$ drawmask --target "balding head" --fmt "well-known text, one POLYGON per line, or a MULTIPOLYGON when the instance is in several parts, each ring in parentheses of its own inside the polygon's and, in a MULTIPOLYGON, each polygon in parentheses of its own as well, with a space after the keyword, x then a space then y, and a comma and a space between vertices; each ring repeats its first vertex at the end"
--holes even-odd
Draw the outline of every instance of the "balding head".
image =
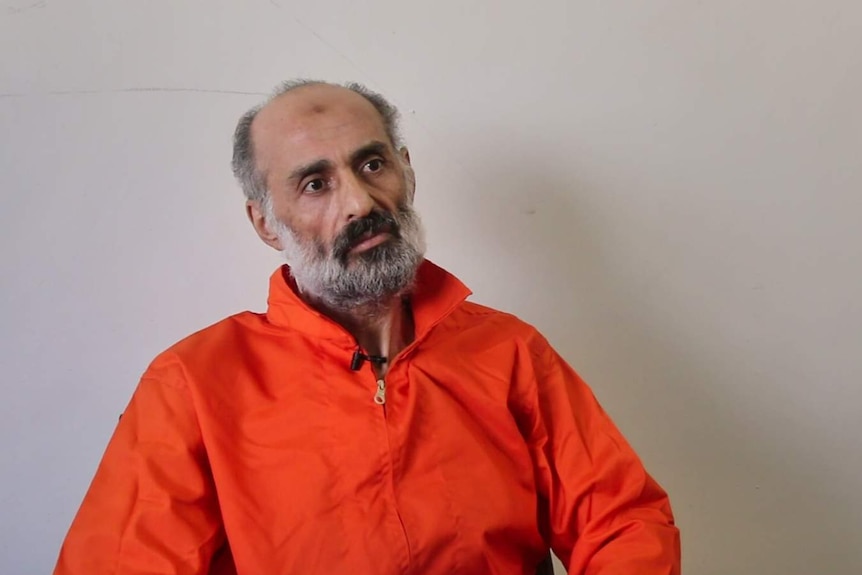
POLYGON ((340 86, 319 82, 288 83, 264 104, 246 114, 237 127, 234 150, 234 170, 248 197, 246 207, 248 218, 264 243, 282 252, 290 265, 290 272, 303 295, 331 310, 375 309, 403 293, 411 284, 425 251, 420 219, 411 206, 416 183, 406 148, 399 148, 394 109, 380 97, 356 85, 340 86))
POLYGON ((270 122, 258 121, 259 116, 264 120, 287 120, 288 115, 322 113, 336 105, 349 104, 352 99, 358 111, 365 105, 367 111, 373 109, 390 144, 396 149, 402 146, 399 130, 397 109, 382 96, 357 83, 349 83, 342 86, 321 81, 305 80, 291 80, 280 85, 266 102, 251 109, 240 118, 235 131, 233 143, 233 172, 248 199, 260 201, 266 197, 267 191, 265 168, 261 169, 256 139, 259 132, 265 132, 270 122), (266 124, 262 131, 260 124, 266 124))

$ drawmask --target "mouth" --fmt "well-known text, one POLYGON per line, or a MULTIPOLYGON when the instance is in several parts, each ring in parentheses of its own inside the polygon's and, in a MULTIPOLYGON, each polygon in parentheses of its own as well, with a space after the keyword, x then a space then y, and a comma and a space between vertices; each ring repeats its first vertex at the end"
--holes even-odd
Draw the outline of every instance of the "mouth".
POLYGON ((371 249, 393 238, 391 233, 385 230, 380 230, 376 232, 370 232, 362 235, 348 252, 350 254, 357 254, 371 249))

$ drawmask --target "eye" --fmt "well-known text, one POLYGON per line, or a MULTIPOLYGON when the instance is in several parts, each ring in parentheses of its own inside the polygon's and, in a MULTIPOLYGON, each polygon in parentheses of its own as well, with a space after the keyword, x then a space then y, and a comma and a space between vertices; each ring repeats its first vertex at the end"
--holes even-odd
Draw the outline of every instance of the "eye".
POLYGON ((307 193, 312 194, 318 193, 324 190, 325 186, 325 181, 321 178, 317 178, 307 182, 303 188, 303 193, 307 193))
POLYGON ((367 173, 376 173, 382 170, 384 166, 384 160, 380 158, 374 158, 367 162, 363 165, 362 170, 367 173))

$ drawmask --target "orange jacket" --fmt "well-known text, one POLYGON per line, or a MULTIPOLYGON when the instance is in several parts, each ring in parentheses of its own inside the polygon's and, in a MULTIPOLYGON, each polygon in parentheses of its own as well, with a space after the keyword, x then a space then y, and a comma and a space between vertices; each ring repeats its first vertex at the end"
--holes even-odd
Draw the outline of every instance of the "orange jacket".
POLYGON ((288 283, 286 267, 273 274, 267 314, 240 313, 191 336, 161 354, 145 373, 118 425, 60 553, 54 575, 207 574, 214 554, 233 558, 238 575, 328 574, 530 575, 551 546, 573 574, 678 575, 679 541, 666 494, 656 484, 585 385, 536 330, 512 316, 464 301, 470 292, 457 279, 429 262, 423 263, 411 301, 416 340, 393 360, 385 380, 385 405, 373 401, 379 385, 368 362, 355 372, 350 365, 357 343, 342 327, 303 304, 288 283))

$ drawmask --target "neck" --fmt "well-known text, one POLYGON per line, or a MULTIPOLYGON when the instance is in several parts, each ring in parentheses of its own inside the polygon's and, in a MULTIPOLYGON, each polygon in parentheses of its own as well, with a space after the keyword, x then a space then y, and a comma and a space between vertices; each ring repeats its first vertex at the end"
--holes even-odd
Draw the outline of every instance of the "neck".
POLYGON ((392 360, 401 350, 412 342, 414 337, 413 319, 408 300, 396 295, 387 301, 368 306, 359 307, 349 310, 341 310, 329 309, 320 302, 308 302, 320 311, 338 323, 353 335, 363 352, 368 355, 386 357, 388 361, 382 364, 373 364, 378 376, 384 376, 392 360))

